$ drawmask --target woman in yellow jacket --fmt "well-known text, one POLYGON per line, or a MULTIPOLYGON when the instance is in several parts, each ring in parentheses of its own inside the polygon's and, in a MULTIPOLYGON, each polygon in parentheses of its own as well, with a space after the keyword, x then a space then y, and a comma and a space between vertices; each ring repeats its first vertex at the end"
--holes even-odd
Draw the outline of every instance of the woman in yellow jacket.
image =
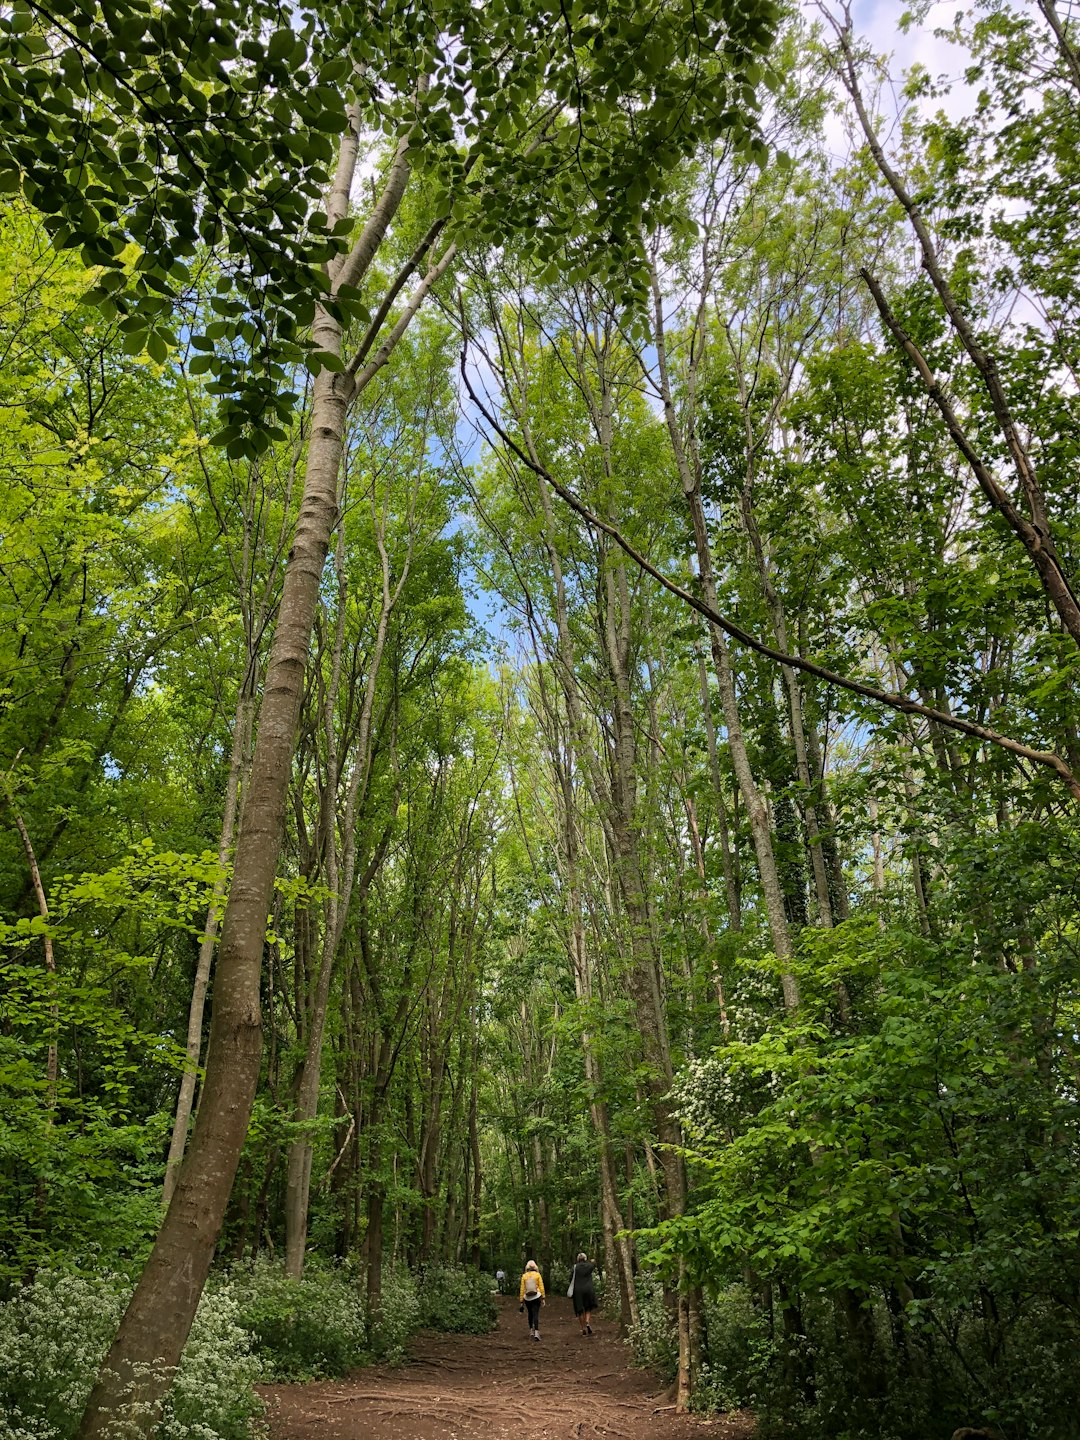
POLYGON ((539 1310, 545 1302, 545 1293, 543 1280, 535 1261, 531 1260, 526 1263, 525 1270, 521 1277, 519 1289, 519 1310, 528 1310, 528 1316, 530 1339, 540 1340, 539 1325, 539 1310))

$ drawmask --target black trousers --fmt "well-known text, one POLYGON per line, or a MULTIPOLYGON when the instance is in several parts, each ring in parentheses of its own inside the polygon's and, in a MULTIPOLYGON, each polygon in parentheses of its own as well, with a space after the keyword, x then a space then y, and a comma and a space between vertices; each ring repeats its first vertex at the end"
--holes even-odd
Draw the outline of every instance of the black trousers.
POLYGON ((535 1299, 525 1298, 525 1304, 527 1309, 528 1321, 530 1329, 538 1329, 539 1325, 539 1315, 541 1304, 541 1297, 536 1297, 535 1299))

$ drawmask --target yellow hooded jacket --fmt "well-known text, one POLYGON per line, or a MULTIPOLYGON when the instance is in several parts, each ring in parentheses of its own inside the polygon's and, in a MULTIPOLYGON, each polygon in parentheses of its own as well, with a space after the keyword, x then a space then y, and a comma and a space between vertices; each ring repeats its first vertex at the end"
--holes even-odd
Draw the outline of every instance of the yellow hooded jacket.
POLYGON ((519 1302, 523 1302, 525 1298, 525 1290, 526 1276, 531 1275, 536 1279, 540 1298, 546 1298, 542 1276, 538 1270, 536 1271, 527 1271, 522 1274, 519 1289, 519 1302))

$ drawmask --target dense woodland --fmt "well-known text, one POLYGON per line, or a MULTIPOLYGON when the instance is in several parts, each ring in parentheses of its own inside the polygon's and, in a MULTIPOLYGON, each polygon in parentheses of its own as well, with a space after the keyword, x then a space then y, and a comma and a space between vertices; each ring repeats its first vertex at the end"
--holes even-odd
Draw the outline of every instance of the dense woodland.
POLYGON ((675 1376, 680 1407, 752 1406, 762 1435, 932 1437, 987 1424, 1009 1440, 1080 1435, 1080 1039, 1080 600, 1080 47, 1065 0, 914 7, 906 22, 951 72, 898 71, 836 6, 779 13, 770 3, 304 6, 17 0, 0 7, 0 1358, 0 1436, 103 1435, 244 1435, 253 1368, 168 1384, 186 1340, 207 1359, 219 1328, 352 1311, 356 1355, 393 1353, 420 1274, 459 1307, 533 1255, 555 1288, 578 1249, 598 1254, 606 1300, 645 1360, 675 1376), (39 1327, 90 1336, 85 1354, 48 1366, 39 1327), (214 1430, 199 1385, 243 1391, 214 1430))

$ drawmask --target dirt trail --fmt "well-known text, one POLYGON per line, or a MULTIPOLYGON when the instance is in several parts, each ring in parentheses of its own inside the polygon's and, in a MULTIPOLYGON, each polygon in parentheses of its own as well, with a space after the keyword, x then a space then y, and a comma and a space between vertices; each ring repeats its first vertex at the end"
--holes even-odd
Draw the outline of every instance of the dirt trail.
POLYGON ((669 1396, 657 1390, 655 1379, 628 1366, 626 1349, 610 1323, 600 1320, 591 1339, 581 1337, 569 1300, 550 1298, 542 1314, 542 1341, 533 1343, 514 1300, 501 1299, 498 1329, 485 1336, 423 1334, 414 1344, 405 1367, 362 1370, 347 1380, 260 1388, 268 1403, 271 1440, 494 1440, 721 1440, 749 1440, 753 1427, 748 1415, 710 1418, 676 1415, 669 1396))

